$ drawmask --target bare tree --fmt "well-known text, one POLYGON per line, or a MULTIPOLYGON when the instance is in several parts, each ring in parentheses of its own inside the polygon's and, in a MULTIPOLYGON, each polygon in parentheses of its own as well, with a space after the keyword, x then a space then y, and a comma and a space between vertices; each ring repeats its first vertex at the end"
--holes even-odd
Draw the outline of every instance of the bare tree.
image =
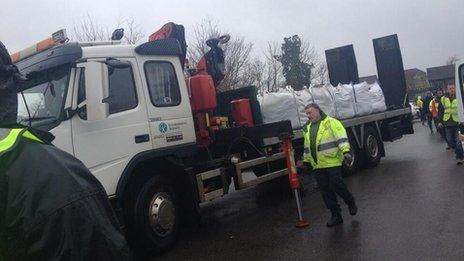
POLYGON ((284 79, 282 69, 282 65, 279 60, 280 54, 280 48, 278 42, 268 42, 268 46, 266 51, 264 55, 266 59, 264 80, 266 89, 266 91, 271 92, 277 91, 279 87, 283 87, 284 83, 284 79))
POLYGON ((313 83, 317 85, 321 85, 325 84, 329 82, 328 71, 328 69, 326 63, 322 62, 319 61, 317 65, 315 67, 313 71, 312 82, 313 83))
POLYGON ((108 31, 106 27, 97 22, 97 19, 89 14, 85 15, 79 22, 75 23, 73 29, 72 33, 71 38, 80 42, 89 41, 98 41, 109 40, 111 36, 108 31))
POLYGON ((265 64, 264 62, 257 58, 255 58, 250 62, 246 64, 245 65, 244 72, 241 78, 240 85, 243 86, 248 86, 253 85, 257 87, 259 91, 260 90, 262 89, 263 81, 264 80, 265 64))
POLYGON ((111 34, 115 28, 125 28, 124 32, 123 43, 134 44, 138 42, 143 38, 144 34, 139 24, 132 18, 117 17, 116 22, 116 26, 110 30, 107 26, 102 25, 98 20, 98 19, 88 14, 81 19, 81 20, 74 24, 73 31, 72 29, 71 39, 76 40, 80 42, 93 41, 107 41, 111 39, 111 34))
POLYGON ((453 55, 447 58, 449 59, 446 60, 446 64, 449 65, 455 64, 459 59, 456 55, 453 55))
MULTIPOLYGON (((224 78, 217 88, 221 91, 239 88, 243 82, 243 78, 246 71, 246 66, 250 60, 250 53, 252 49, 252 43, 245 41, 244 37, 231 36, 230 41, 222 46, 225 56, 225 74, 224 78)), ((220 30, 217 24, 209 20, 204 20, 194 27, 194 38, 189 43, 188 53, 187 56, 191 63, 195 65, 210 48, 206 45, 206 40, 226 34, 220 30)))
POLYGON ((144 36, 144 34, 141 28, 141 27, 132 17, 128 18, 120 17, 117 22, 117 28, 121 28, 120 27, 124 28, 124 33, 123 42, 130 44, 135 44, 139 42, 144 36))

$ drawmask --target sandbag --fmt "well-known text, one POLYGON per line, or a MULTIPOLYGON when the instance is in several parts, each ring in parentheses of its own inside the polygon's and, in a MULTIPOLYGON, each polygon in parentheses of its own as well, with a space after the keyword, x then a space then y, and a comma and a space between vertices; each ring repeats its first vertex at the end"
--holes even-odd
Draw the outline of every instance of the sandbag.
POLYGON ((264 123, 269 123, 287 120, 290 120, 293 128, 297 128, 301 127, 305 122, 301 123, 298 110, 298 104, 293 93, 286 91, 281 91, 276 93, 266 93, 260 98, 258 98, 259 103, 260 101, 262 115, 264 123))
POLYGON ((298 107, 298 114, 300 121, 302 125, 301 128, 308 120, 307 116, 305 112, 305 107, 309 104, 314 102, 313 98, 311 94, 308 89, 304 88, 303 90, 299 91, 294 91, 294 94, 297 101, 298 107))
POLYGON ((363 83, 355 84, 353 86, 355 97, 355 102, 356 116, 362 116, 367 115, 373 113, 372 103, 371 99, 371 95, 369 90, 370 88, 369 84, 365 82, 361 82, 363 83))
POLYGON ((373 112, 375 112, 373 113, 386 111, 387 107, 386 106, 384 95, 380 85, 376 82, 370 85, 370 89, 369 91, 372 98, 372 104, 373 112))
POLYGON ((332 117, 336 117, 336 111, 333 94, 333 88, 334 87, 329 84, 318 87, 313 86, 309 88, 309 91, 314 101, 321 109, 323 111, 328 115, 332 117))
POLYGON ((336 87, 333 87, 333 91, 336 110, 338 119, 346 119, 355 117, 356 113, 355 104, 355 100, 353 88, 352 84, 340 84, 336 87))

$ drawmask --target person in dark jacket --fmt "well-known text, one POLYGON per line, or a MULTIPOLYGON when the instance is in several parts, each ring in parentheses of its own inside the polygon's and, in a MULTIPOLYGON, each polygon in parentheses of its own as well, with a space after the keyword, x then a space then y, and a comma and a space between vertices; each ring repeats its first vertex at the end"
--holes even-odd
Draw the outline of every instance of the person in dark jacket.
MULTIPOLYGON (((0 127, 0 260, 131 260, 131 254, 118 222, 108 200, 104 188, 82 163, 71 155, 51 145, 53 135, 28 128, 21 127, 15 122, 16 109, 9 110, 10 106, 17 108, 17 94, 9 95, 11 90, 15 90, 16 79, 10 78, 19 73, 17 69, 5 70, 10 65, 3 63, 6 59, 2 59, 0 74, 4 88, 0 93, 0 108, 1 112, 0 127)), ((0 56, 10 55, 1 44, 0 56)))
POLYGON ((432 102, 433 97, 431 92, 427 92, 427 94, 424 100, 422 109, 425 115, 427 122, 429 128, 431 133, 433 134, 433 127, 432 122, 433 124, 433 118, 430 111, 429 107, 431 100, 432 102))

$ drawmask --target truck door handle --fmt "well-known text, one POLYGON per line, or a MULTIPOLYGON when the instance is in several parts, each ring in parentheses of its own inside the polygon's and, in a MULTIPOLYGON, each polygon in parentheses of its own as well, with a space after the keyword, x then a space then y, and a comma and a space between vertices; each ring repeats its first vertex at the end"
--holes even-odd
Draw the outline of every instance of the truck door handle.
POLYGON ((149 135, 147 134, 142 134, 144 135, 139 135, 135 136, 135 143, 139 143, 148 142, 149 140, 149 135))

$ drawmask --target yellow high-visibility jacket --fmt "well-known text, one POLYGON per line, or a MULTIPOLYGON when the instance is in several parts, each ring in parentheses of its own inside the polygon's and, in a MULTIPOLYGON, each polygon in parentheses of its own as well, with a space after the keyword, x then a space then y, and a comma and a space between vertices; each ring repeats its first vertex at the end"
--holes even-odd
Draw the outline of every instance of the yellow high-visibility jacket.
POLYGON ((459 122, 457 105, 457 101, 456 97, 451 103, 451 100, 447 97, 443 96, 441 99, 442 104, 444 109, 443 119, 443 122, 447 122, 450 118, 455 122, 459 122))
POLYGON ((350 147, 346 131, 344 127, 340 121, 329 116, 326 116, 320 123, 316 139, 316 153, 317 161, 312 157, 310 147, 310 131, 311 123, 304 126, 304 157, 303 161, 312 165, 313 169, 317 169, 341 166, 343 161, 343 154, 350 152, 350 147))

